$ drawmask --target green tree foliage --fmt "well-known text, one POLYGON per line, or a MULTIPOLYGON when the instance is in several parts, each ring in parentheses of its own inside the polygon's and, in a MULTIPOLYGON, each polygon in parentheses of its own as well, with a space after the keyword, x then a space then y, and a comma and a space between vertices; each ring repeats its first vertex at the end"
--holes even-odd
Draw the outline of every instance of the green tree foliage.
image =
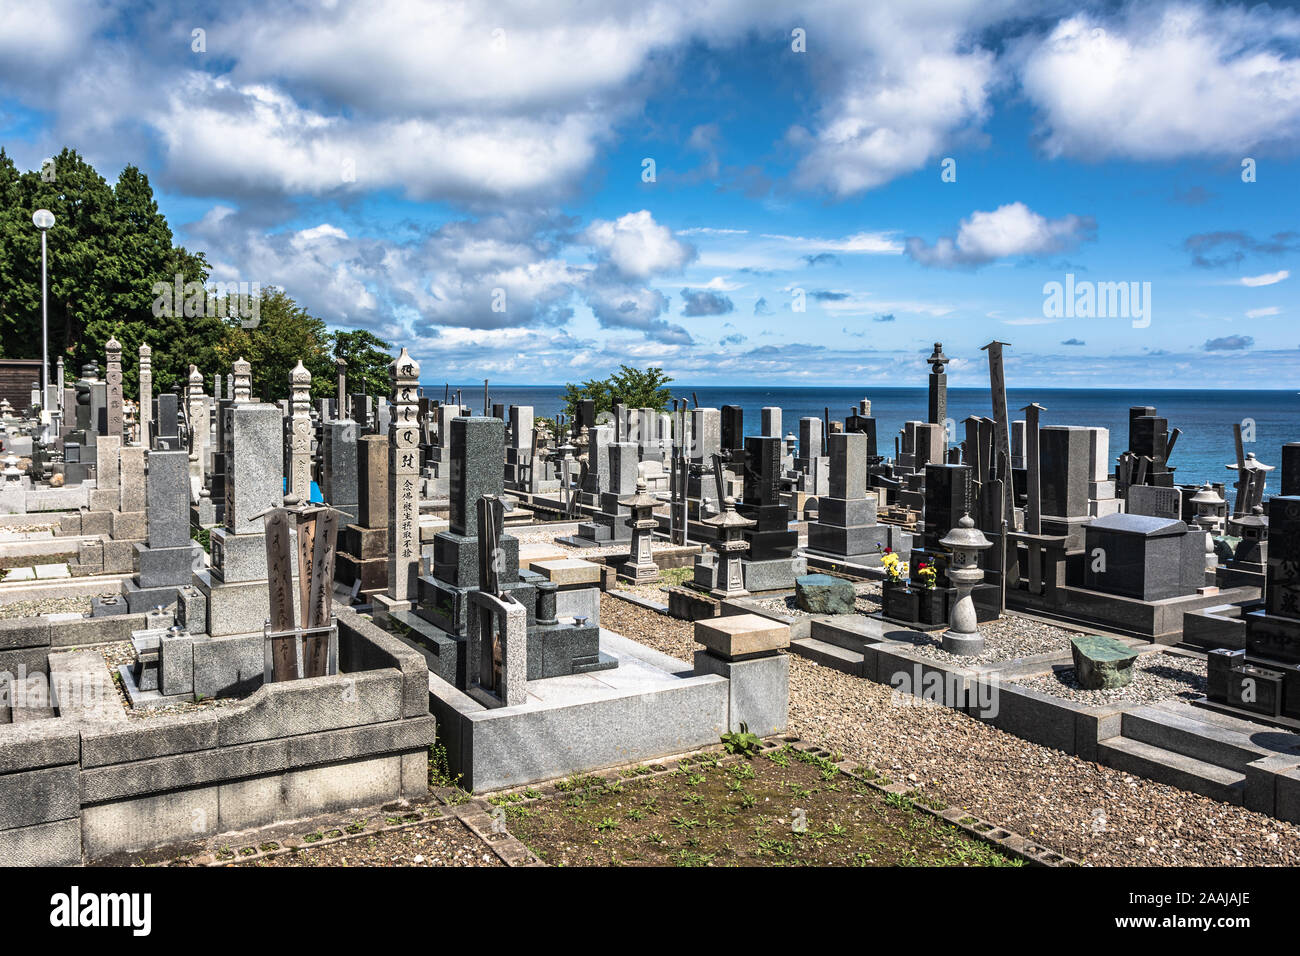
POLYGON ((191 329, 183 314, 155 316, 153 287, 157 283, 206 281, 208 266, 204 257, 174 245, 171 231, 158 209, 148 178, 133 166, 126 167, 113 187, 74 151, 65 148, 45 171, 19 172, 8 155, 0 149, 0 356, 38 357, 41 339, 40 232, 30 222, 35 209, 48 208, 57 221, 48 234, 50 362, 63 355, 69 377, 75 377, 84 362, 104 362, 104 344, 115 335, 124 348, 124 383, 129 392, 136 388, 136 364, 132 359, 143 341, 153 346, 155 384, 162 389, 184 380, 192 353, 178 346, 204 337, 214 329, 191 329))
POLYGON ((154 386, 159 392, 186 386, 190 363, 199 369, 209 390, 213 374, 229 374, 233 361, 242 356, 252 364, 254 393, 268 401, 288 397, 290 369, 301 359, 313 375, 313 398, 334 396, 336 389, 335 353, 348 360, 350 389, 386 394, 390 345, 366 330, 328 332, 324 321, 310 314, 282 290, 269 286, 243 302, 226 290, 204 290, 210 271, 205 256, 177 245, 144 173, 128 165, 112 186, 73 150, 64 149, 47 169, 21 172, 0 148, 0 357, 39 357, 41 336, 40 233, 30 221, 36 208, 49 208, 57 222, 48 234, 50 363, 63 354, 68 378, 74 380, 86 362, 104 363, 104 344, 114 336, 123 346, 123 378, 127 395, 138 390, 138 349, 143 342, 151 345, 154 386), (255 312, 258 322, 244 321, 255 312))
POLYGON ((252 365, 252 393, 266 402, 288 397, 290 373, 299 361, 312 373, 312 398, 330 397, 336 389, 335 367, 331 352, 332 341, 323 321, 311 315, 279 288, 269 287, 258 294, 254 303, 257 321, 243 321, 232 305, 228 308, 225 323, 226 334, 217 351, 221 367, 227 369, 241 356, 252 365))
POLYGON ((393 346, 367 330, 358 329, 349 331, 338 331, 333 334, 334 354, 347 362, 347 388, 350 393, 363 393, 371 395, 387 395, 389 391, 388 367, 391 363, 393 346))
POLYGON ((594 400, 596 414, 613 410, 614 405, 620 403, 635 408, 650 408, 660 411, 666 410, 673 398, 667 385, 674 380, 657 367, 640 370, 624 364, 606 379, 592 379, 579 384, 567 383, 562 397, 565 414, 571 419, 575 416, 579 401, 594 400))

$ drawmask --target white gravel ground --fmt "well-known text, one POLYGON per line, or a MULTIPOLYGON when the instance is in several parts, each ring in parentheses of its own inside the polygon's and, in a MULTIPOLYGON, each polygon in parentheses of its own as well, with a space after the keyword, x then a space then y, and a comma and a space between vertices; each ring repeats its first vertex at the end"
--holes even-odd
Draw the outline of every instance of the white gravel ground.
POLYGON ((976 656, 957 656, 942 650, 942 630, 926 633, 917 632, 915 651, 919 654, 937 661, 961 666, 998 663, 1048 653, 1060 653, 1068 656, 1070 652, 1070 639, 1079 633, 1036 620, 1017 617, 1005 617, 998 620, 979 624, 980 630, 985 640, 985 651, 976 656))
POLYGON ((1127 686, 1108 690, 1085 690, 1078 685, 1073 667, 1058 670, 1046 675, 1013 682, 1058 697, 1087 704, 1137 703, 1176 699, 1192 699, 1206 695, 1206 660, 1167 653, 1142 655, 1133 665, 1133 677, 1127 686))

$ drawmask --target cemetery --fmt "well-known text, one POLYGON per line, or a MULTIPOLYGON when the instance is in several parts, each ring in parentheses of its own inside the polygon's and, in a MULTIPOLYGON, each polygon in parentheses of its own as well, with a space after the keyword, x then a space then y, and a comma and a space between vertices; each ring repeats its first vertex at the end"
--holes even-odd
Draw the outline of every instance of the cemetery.
POLYGON ((312 375, 300 360, 274 401, 255 394, 251 362, 189 372, 183 391, 153 392, 151 345, 128 357, 111 338, 102 358, 71 377, 59 362, 47 394, 0 406, 4 467, 0 498, 0 862, 29 865, 95 862, 385 805, 426 808, 451 795, 484 814, 503 807, 517 862, 611 864, 613 854, 645 863, 774 862, 775 830, 742 849, 720 840, 651 841, 667 822, 683 833, 794 788, 831 821, 857 800, 932 817, 919 847, 867 851, 875 837, 856 829, 835 852, 809 852, 804 863, 896 862, 894 853, 986 864, 1072 862, 1070 855, 969 810, 797 735, 810 700, 880 684, 895 709, 934 707, 1044 749, 1282 821, 1300 822, 1300 463, 1300 442, 1279 449, 1281 494, 1265 495, 1272 453, 1247 454, 1237 429, 1231 481, 1176 481, 1178 430, 1152 406, 1131 407, 1125 449, 1114 456, 1106 428, 1040 424, 1040 404, 1009 413, 1001 342, 986 345, 991 414, 950 419, 942 342, 930 353, 926 420, 908 421, 885 451, 866 397, 842 418, 804 417, 783 435, 782 408, 769 405, 747 429, 743 407, 672 400, 670 409, 579 401, 571 418, 542 419, 531 406, 493 404, 487 382, 480 409, 447 388, 439 400, 406 348, 390 359, 384 394, 352 392, 342 360, 329 398, 312 398, 312 375), (699 817, 660 812, 662 802, 699 804, 699 817), (135 362, 136 392, 123 389, 123 361, 135 362), (583 844, 590 827, 608 836, 599 853, 583 844), (612 813, 635 799, 640 817, 612 813))

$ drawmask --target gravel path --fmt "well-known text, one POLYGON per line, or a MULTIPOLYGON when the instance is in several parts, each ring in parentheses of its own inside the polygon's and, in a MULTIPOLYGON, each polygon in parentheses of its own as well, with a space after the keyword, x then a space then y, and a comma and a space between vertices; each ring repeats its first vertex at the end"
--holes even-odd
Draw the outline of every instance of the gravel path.
POLYGON ((318 848, 306 847, 258 861, 250 865, 262 867, 327 867, 350 866, 413 867, 483 867, 504 866, 500 859, 487 848, 486 844, 457 820, 451 819, 425 823, 410 828, 326 845, 318 848))
MULTIPOLYGON (((933 705, 902 705, 893 700, 891 688, 829 669, 791 654, 790 731, 914 784, 922 784, 948 801, 1084 862, 1113 865, 1300 865, 1300 828, 1273 818, 1095 764, 1023 740, 951 710, 933 705)), ((602 595, 602 623, 610 629, 683 660, 692 659, 692 626, 602 595)))
POLYGON ((1192 699, 1206 695, 1206 660, 1165 653, 1142 655, 1133 665, 1133 677, 1129 684, 1120 688, 1105 690, 1084 690, 1077 682, 1073 667, 1037 677, 1013 682, 1054 696, 1088 704, 1155 702, 1177 698, 1192 699))
POLYGON ((92 608, 92 599, 87 596, 16 601, 0 605, 0 619, 6 619, 22 617, 33 617, 44 614, 67 613, 77 613, 88 614, 92 608))

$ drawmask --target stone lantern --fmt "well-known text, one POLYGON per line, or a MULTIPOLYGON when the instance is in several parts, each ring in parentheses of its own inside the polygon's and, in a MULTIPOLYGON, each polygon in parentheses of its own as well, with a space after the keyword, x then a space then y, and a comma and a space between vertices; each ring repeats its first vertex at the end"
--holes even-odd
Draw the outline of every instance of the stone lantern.
POLYGON ((980 553, 993 545, 975 525, 969 514, 964 514, 956 526, 938 543, 951 553, 946 574, 957 592, 950 616, 950 625, 942 640, 942 649, 956 655, 975 656, 984 650, 984 639, 979 632, 972 592, 973 587, 983 581, 983 571, 978 565, 980 553))
POLYGON ((1205 534, 1206 541, 1205 546, 1207 567, 1213 567, 1217 562, 1213 537, 1215 531, 1220 530, 1221 516, 1226 502, 1214 490, 1207 481, 1189 501, 1194 509, 1194 522, 1205 534))
POLYGON ((741 558, 749 546, 742 536, 744 529, 755 526, 757 522, 743 517, 736 512, 734 496, 728 496, 724 499, 722 512, 701 522, 715 529, 716 537, 711 546, 717 553, 717 564, 711 596, 722 599, 744 596, 749 593, 744 586, 741 558))
POLYGON ((635 494, 619 498, 617 504, 628 508, 631 513, 627 522, 632 531, 631 552, 628 561, 618 568, 618 577, 634 584, 654 583, 659 577, 659 570, 651 555, 651 541, 657 522, 653 515, 653 509, 658 503, 658 499, 647 491, 646 479, 637 477, 635 494))
POLYGON ((1269 523, 1261 505, 1254 505, 1250 514, 1229 518, 1227 522, 1229 536, 1234 536, 1240 539, 1235 546, 1231 565, 1238 569, 1260 574, 1265 574, 1268 557, 1268 549, 1269 523))

